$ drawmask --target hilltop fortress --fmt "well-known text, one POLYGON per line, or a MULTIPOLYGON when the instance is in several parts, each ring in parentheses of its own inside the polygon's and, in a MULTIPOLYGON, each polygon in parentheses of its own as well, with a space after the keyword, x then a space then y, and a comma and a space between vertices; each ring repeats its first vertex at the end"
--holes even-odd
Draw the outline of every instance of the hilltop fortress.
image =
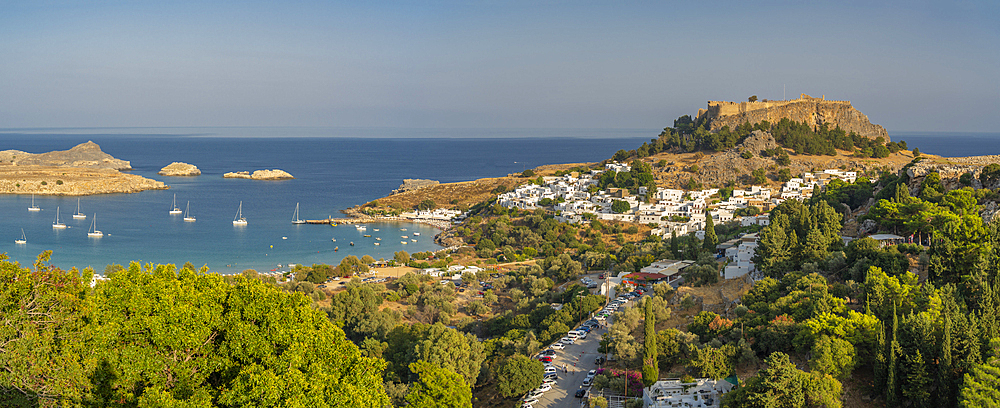
POLYGON ((744 123, 755 124, 765 120, 775 123, 784 118, 794 121, 804 123, 816 129, 825 122, 831 130, 838 126, 848 133, 853 131, 862 136, 872 139, 882 137, 887 142, 891 140, 884 128, 869 121, 868 117, 853 107, 850 101, 828 101, 823 97, 817 98, 801 93, 800 98, 792 100, 774 101, 765 100, 750 102, 709 101, 707 109, 699 109, 697 117, 699 121, 706 119, 709 126, 708 130, 716 131, 727 125, 732 129, 744 123))

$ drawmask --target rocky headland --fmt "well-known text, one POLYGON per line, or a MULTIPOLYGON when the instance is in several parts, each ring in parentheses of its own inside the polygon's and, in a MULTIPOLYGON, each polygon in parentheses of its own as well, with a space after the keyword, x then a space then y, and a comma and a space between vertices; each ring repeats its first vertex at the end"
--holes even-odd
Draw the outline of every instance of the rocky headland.
POLYGON ((392 191, 392 194, 397 194, 409 191, 412 191, 427 187, 434 186, 440 184, 439 181, 434 180, 422 179, 404 179, 402 183, 399 188, 392 191))
POLYGON ((174 162, 162 168, 158 173, 159 175, 168 176, 196 176, 201 175, 201 171, 195 166, 190 164, 179 162, 174 162))
POLYGON ((154 189, 168 189, 167 185, 162 182, 135 175, 123 173, 119 170, 132 170, 130 162, 118 159, 102 151, 96 143, 89 141, 65 151, 58 151, 36 154, 15 150, 0 151, 0 194, 68 195, 72 196, 119 193, 132 193, 154 189))
POLYGON ((252 173, 248 171, 227 172, 222 176, 225 178, 239 178, 257 180, 271 180, 290 179, 294 179, 295 177, 285 171, 278 169, 268 170, 257 170, 252 173))
POLYGON ((129 161, 117 159, 101 150, 96 143, 89 141, 65 151, 58 151, 36 154, 15 150, 8 150, 0 151, 0 164, 16 166, 36 166, 67 167, 121 170, 132 170, 129 161))

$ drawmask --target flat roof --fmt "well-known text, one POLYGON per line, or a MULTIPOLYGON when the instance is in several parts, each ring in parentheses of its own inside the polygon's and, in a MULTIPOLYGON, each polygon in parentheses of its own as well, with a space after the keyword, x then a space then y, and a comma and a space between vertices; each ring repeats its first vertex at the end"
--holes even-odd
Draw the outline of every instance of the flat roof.
POLYGON ((869 237, 876 240, 888 240, 905 239, 902 237, 897 235, 891 234, 873 234, 875 235, 870 235, 869 237))

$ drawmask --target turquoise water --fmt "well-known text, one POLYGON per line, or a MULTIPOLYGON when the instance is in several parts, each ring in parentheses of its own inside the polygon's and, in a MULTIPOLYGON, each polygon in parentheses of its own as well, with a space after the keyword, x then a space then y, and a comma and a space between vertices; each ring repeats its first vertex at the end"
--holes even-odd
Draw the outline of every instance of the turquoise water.
POLYGON ((89 215, 85 221, 72 219, 78 197, 36 196, 35 201, 42 212, 27 212, 31 196, 0 195, 0 250, 23 264, 30 264, 41 251, 54 250, 51 263, 62 268, 91 266, 101 271, 109 263, 143 262, 206 265, 218 273, 235 273, 249 268, 265 271, 279 269, 278 265, 324 263, 335 264, 348 255, 391 258, 396 250, 412 252, 440 249, 431 240, 438 230, 427 225, 408 223, 369 224, 365 233, 350 225, 294 225, 290 222, 296 203, 300 203, 300 219, 341 217, 340 210, 386 195, 406 178, 423 178, 448 182, 500 176, 544 164, 603 160, 623 148, 634 148, 658 133, 654 130, 510 130, 449 130, 273 128, 186 128, 150 129, 32 129, 0 130, 0 150, 15 149, 35 153, 67 149, 91 139, 116 158, 132 161, 133 173, 165 182, 171 189, 128 194, 112 194, 81 197, 81 211, 89 215), (221 178, 226 171, 282 168, 297 177, 293 180, 263 181, 221 178), (199 177, 163 177, 155 173, 174 160, 194 164, 203 172, 199 177), (182 210, 190 200, 194 223, 183 222, 181 215, 168 215, 174 193, 182 210), (248 224, 245 228, 231 225, 241 200, 248 224), (86 233, 95 214, 104 238, 89 238, 86 233), (57 205, 67 230, 51 229, 57 205), (24 228, 28 245, 13 243, 24 228), (374 246, 376 236, 382 238, 379 246, 374 246))

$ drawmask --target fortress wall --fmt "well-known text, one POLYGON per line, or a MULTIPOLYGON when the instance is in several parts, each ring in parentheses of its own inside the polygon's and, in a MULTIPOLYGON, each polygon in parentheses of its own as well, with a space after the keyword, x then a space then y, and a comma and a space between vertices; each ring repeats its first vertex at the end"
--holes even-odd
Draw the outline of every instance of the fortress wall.
POLYGON ((699 110, 699 120, 705 114, 710 124, 709 130, 716 131, 725 126, 732 128, 748 122, 752 124, 766 120, 774 124, 784 118, 809 125, 815 129, 825 123, 831 128, 838 126, 847 132, 855 132, 863 136, 873 139, 880 137, 889 142, 889 137, 885 129, 878 125, 872 124, 864 114, 854 109, 849 101, 830 101, 803 94, 796 100, 742 102, 708 101, 708 110, 699 110))

